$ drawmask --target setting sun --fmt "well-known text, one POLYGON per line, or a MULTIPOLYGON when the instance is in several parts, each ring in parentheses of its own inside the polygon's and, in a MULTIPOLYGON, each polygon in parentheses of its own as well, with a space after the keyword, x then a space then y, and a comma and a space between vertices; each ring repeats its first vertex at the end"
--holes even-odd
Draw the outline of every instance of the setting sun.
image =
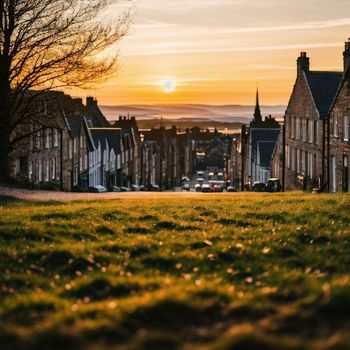
POLYGON ((164 92, 169 93, 175 92, 174 91, 176 87, 176 82, 173 80, 168 79, 163 81, 162 80, 162 85, 164 92))

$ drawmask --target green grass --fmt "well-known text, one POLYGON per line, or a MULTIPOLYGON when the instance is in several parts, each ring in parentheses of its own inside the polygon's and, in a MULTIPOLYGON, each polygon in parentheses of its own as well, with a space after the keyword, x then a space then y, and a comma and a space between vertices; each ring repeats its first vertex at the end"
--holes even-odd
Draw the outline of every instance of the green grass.
POLYGON ((350 195, 258 194, 241 194, 152 199, 134 199, 65 203, 41 203, 23 202, 6 197, 0 198, 0 339, 1 349, 131 349, 204 349, 247 350, 286 349, 341 350, 350 348, 350 195))

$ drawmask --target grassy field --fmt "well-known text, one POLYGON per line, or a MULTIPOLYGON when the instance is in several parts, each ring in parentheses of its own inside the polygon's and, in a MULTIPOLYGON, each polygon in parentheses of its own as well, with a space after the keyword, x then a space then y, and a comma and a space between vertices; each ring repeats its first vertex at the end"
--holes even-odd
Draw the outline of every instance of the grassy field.
POLYGON ((129 349, 165 349, 232 349, 243 350, 290 349, 339 350, 350 349, 350 195, 307 195, 295 194, 258 194, 206 195, 190 198, 131 199, 123 200, 63 203, 34 203, 18 201, 4 197, 0 199, 0 349, 129 349))

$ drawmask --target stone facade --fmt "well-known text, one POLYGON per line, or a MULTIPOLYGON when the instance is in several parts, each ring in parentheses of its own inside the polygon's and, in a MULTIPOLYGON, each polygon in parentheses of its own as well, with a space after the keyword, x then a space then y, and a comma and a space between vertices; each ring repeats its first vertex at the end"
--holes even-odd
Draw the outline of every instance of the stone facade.
POLYGON ((325 140, 326 132, 326 117, 338 88, 341 77, 341 73, 335 72, 318 72, 310 71, 309 63, 309 59, 303 51, 297 61, 297 78, 288 105, 285 116, 285 135, 286 139, 285 154, 285 190, 293 190, 297 189, 310 190, 314 188, 322 189, 325 185, 325 166, 324 162, 326 149, 326 144, 325 140))
POLYGON ((330 192, 349 192, 350 185, 349 182, 349 169, 350 147, 349 123, 350 113, 350 75, 349 68, 350 46, 350 42, 345 43, 344 60, 344 67, 345 71, 343 79, 328 118, 329 134, 328 151, 327 174, 329 179, 327 189, 330 192))

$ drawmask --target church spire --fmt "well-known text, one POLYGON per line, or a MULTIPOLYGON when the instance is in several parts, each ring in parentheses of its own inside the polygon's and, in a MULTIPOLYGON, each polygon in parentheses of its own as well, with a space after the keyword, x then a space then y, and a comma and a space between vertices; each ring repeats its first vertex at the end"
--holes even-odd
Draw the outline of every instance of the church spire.
POLYGON ((259 100, 259 93, 258 88, 257 86, 256 95, 256 103, 254 115, 254 121, 257 122, 262 122, 262 117, 260 109, 259 100))

